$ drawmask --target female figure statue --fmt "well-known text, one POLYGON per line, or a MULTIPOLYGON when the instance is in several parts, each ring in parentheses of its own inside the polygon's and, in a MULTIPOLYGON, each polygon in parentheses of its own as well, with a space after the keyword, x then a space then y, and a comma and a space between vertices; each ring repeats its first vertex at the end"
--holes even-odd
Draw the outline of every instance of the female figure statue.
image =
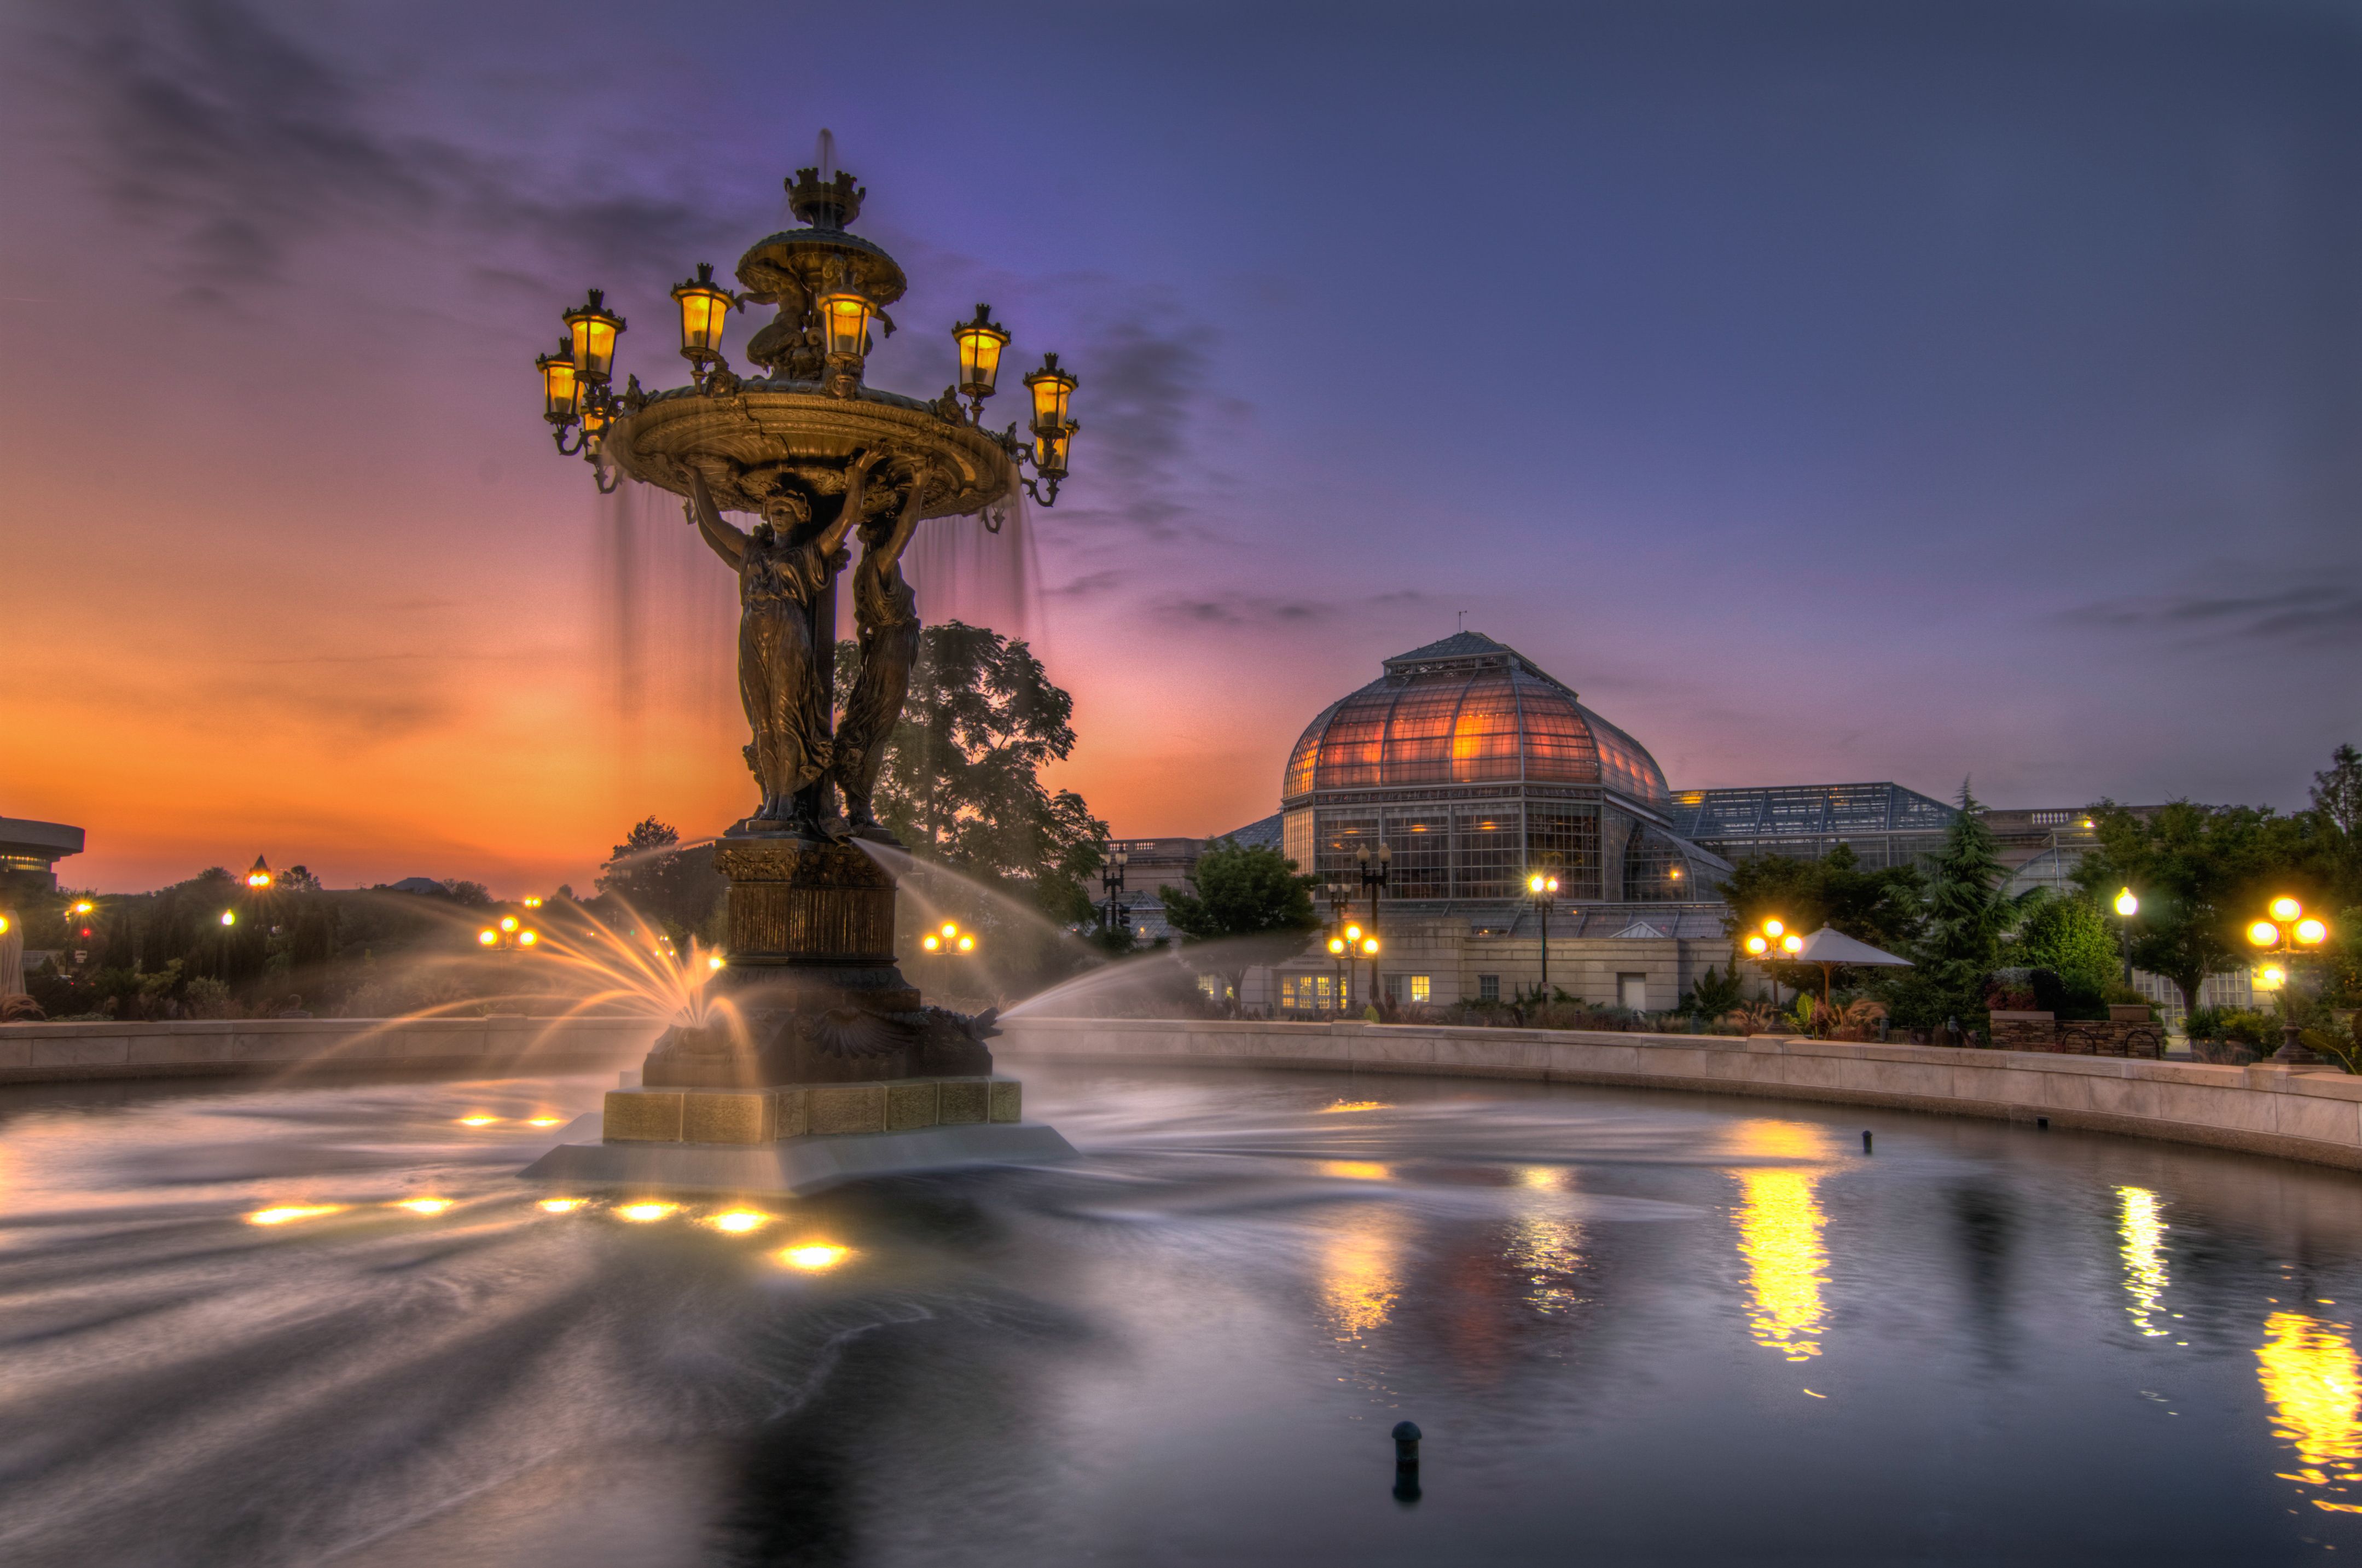
POLYGON ((901 513, 890 522, 867 522, 859 529, 864 551, 851 580, 861 664, 836 734, 831 773, 843 794, 845 816, 854 835, 899 846, 899 841, 875 819, 873 798, 886 746, 900 713, 922 639, 914 592, 899 569, 899 559, 913 536, 925 494, 924 473, 915 477, 901 513))
POLYGON ((865 450, 850 466, 843 502, 833 520, 798 544, 766 519, 749 534, 723 520, 701 474, 690 470, 690 512, 705 542, 740 576, 742 609, 738 664, 742 702, 754 734, 753 764, 763 794, 756 820, 784 823, 796 820, 798 793, 827 774, 830 758, 829 708, 817 659, 833 656, 833 627, 816 633, 813 610, 841 566, 843 539, 860 516, 867 474, 884 453, 865 450))

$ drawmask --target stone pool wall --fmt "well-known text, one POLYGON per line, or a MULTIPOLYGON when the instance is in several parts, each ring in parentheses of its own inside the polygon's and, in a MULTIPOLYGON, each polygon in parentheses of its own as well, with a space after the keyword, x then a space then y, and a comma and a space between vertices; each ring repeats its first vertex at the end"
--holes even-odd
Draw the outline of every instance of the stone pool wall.
POLYGON ((127 1023, 71 1022, 0 1025, 0 1082, 67 1082, 100 1079, 342 1073, 528 1073, 606 1065, 636 1066, 662 1026, 660 1021, 634 1018, 537 1019, 509 1015, 488 1018, 403 1020, 237 1020, 127 1023))
POLYGON ((995 1054, 1010 1061, 1153 1062, 1602 1083, 1879 1106, 2053 1124, 2215 1145, 2362 1170, 2362 1078, 2330 1068, 2212 1066, 2128 1058, 1759 1037, 1751 1038, 1404 1025, 1021 1018, 1004 1021, 995 1054))

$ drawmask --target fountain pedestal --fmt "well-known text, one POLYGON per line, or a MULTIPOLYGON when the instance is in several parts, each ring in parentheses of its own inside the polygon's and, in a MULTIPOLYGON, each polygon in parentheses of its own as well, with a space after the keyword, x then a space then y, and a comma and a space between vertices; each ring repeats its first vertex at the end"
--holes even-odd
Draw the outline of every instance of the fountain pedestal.
MULTIPOLYGON (((1020 1083, 993 1074, 991 1012, 976 1018, 927 1005, 900 973, 893 955, 896 885, 891 872, 855 845, 767 831, 771 823, 742 823, 715 845, 715 866, 728 882, 729 950, 725 966, 709 987, 705 1021, 668 1027, 646 1058, 639 1087, 611 1091, 596 1121, 597 1143, 565 1142, 524 1174, 543 1178, 712 1189, 799 1190, 866 1173, 1063 1158, 1074 1151, 1050 1128, 1022 1122, 1020 1083)), ((591 1132, 585 1116, 565 1136, 591 1132)))

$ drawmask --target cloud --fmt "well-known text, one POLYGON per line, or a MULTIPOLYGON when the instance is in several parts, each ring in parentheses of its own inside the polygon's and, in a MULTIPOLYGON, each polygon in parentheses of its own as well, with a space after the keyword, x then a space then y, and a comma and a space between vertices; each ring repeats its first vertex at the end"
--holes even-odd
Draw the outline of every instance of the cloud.
POLYGON ((1114 591, 1129 580, 1129 573, 1114 569, 1103 569, 1083 575, 1064 585, 1044 591, 1049 596, 1081 598, 1089 597, 1114 591))
POLYGON ((1337 613, 1337 605, 1308 600, 1277 600, 1251 594, 1217 598, 1177 596, 1158 600, 1151 605, 1152 614, 1177 624, 1228 627, 1264 626, 1286 627, 1307 625, 1330 619, 1337 613))
MULTIPOLYGON (((693 203, 606 188, 590 200, 551 199, 553 183, 442 139, 387 131, 371 120, 372 81, 304 45, 232 0, 197 0, 181 6, 92 5, 55 10, 39 46, 54 89, 83 110, 91 132, 80 144, 101 188, 123 215, 174 248, 190 295, 232 301, 289 280, 295 253, 308 241, 353 231, 465 228, 480 237, 517 238, 537 252, 608 264, 665 264, 715 232, 693 203)), ((514 286, 531 279, 529 271, 488 260, 476 272, 514 286)))
POLYGON ((2193 642, 2245 642, 2362 645, 2362 589, 2338 584, 2314 583, 2246 594, 2196 594, 2129 597, 2094 602, 2067 613, 2067 619, 2127 630, 2177 634, 2193 642))

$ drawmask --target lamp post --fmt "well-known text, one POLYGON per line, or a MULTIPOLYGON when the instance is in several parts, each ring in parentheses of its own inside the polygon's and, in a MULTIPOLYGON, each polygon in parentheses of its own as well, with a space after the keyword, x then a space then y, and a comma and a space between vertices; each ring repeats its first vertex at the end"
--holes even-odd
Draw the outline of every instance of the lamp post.
POLYGON ((1372 959, 1372 977, 1371 999, 1374 1000, 1379 989, 1375 955, 1378 951, 1376 931, 1379 925, 1379 900, 1388 884, 1393 850, 1381 839, 1374 852, 1366 845, 1360 849, 1356 857, 1361 887, 1370 899, 1371 906, 1368 933, 1364 939, 1366 955, 1372 959))
POLYGON ((972 955, 976 949, 977 942, 974 933, 962 929, 955 921, 946 921, 922 937, 921 945, 925 953, 940 956, 972 955))
POLYGON ((1125 868, 1128 864, 1128 853, 1119 848, 1109 856, 1102 868, 1103 891, 1106 897, 1106 908, 1103 911, 1102 931, 1109 932, 1121 928, 1129 938, 1128 911, 1120 900, 1125 889, 1125 868))
POLYGON ((1550 999, 1549 964, 1549 921, 1560 886, 1559 877, 1549 871, 1537 871, 1529 876, 1527 883, 1531 902, 1540 917, 1540 995, 1546 1004, 1550 999))
POLYGON ((2271 900, 2268 916, 2251 922, 2246 933, 2249 942, 2268 956, 2279 956, 2279 987, 2284 1043, 2272 1059, 2286 1065, 2315 1064, 2321 1059, 2301 1042, 2301 1027, 2294 1016, 2292 994, 2296 956, 2319 946, 2330 934, 2327 924, 2317 918, 2305 916, 2299 900, 2284 895, 2271 900))
POLYGON ((1771 986, 1772 1005, 1776 1010, 1779 1000, 1779 983, 1772 964, 1781 954, 1792 955, 1801 950, 1804 939, 1786 929, 1783 922, 1775 917, 1768 917, 1761 923, 1760 931, 1747 937, 1745 946, 1750 955, 1762 962, 1767 978, 1771 986))
POLYGON ((2137 915, 2140 905, 2137 898, 2127 886, 2122 888, 2114 901, 2114 911, 2120 916, 2119 930, 2124 984, 2129 988, 2133 983, 2133 971, 2129 955, 2129 922, 2137 915))
POLYGON ((540 940, 539 933, 513 915, 504 915, 492 926, 480 931, 478 937, 479 946, 487 951, 517 952, 534 949, 540 940))

